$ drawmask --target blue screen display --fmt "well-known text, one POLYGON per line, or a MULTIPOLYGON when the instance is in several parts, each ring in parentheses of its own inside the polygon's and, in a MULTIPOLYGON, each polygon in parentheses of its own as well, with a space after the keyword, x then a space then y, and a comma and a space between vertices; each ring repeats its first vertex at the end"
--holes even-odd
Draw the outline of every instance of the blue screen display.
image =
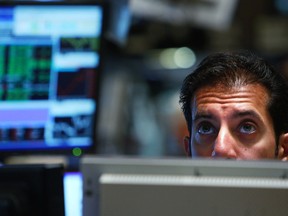
POLYGON ((38 2, 32 4, 16 3, 11 0, 11 5, 0 5, 0 100, 0 151, 21 151, 59 149, 90 148, 94 143, 95 119, 97 103, 96 97, 97 93, 97 81, 100 71, 100 56, 104 9, 100 4, 82 5, 49 4, 45 5, 38 2))

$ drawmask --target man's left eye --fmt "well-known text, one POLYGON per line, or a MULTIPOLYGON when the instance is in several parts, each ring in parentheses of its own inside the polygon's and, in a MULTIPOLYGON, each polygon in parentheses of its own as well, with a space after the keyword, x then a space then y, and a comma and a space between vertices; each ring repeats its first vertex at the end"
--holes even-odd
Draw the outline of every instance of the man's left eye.
POLYGON ((255 132, 256 130, 255 126, 251 124, 245 123, 247 124, 243 124, 240 128, 240 132, 242 133, 251 134, 255 132))

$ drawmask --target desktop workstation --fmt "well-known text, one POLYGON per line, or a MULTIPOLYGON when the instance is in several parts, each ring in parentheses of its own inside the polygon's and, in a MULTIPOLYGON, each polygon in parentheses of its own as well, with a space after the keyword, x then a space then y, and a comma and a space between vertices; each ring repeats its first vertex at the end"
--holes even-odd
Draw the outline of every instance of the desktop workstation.
MULTIPOLYGON (((177 159, 146 159, 118 158, 90 156, 86 157, 84 153, 93 147, 94 132, 93 127, 97 106, 97 92, 94 88, 101 71, 99 67, 101 63, 100 47, 92 41, 101 41, 102 10, 96 3, 85 5, 85 1, 74 6, 72 1, 68 7, 61 3, 47 2, 30 3, 10 1, 0 6, 5 13, 0 19, 2 31, 5 36, 1 38, 1 58, 5 64, 1 71, 7 79, 2 82, 8 87, 2 96, 3 102, 0 107, 1 141, 0 149, 3 158, 22 155, 28 161, 27 155, 47 153, 48 157, 52 154, 69 154, 73 159, 83 152, 77 163, 81 168, 75 172, 64 172, 64 189, 69 193, 63 199, 75 197, 71 204, 64 202, 66 215, 100 216, 169 215, 231 215, 231 211, 236 215, 286 215, 287 172, 286 163, 270 161, 257 162, 217 161, 177 159), (36 26, 44 20, 48 28, 57 32, 52 33, 36 26), (17 66, 21 62, 21 67, 28 69, 19 75, 17 66), (35 25, 28 26, 23 23, 26 19, 35 25), (34 7, 41 9, 41 14, 35 13, 34 7), (67 19, 73 20, 73 29, 67 19), (77 13, 77 17, 71 16, 70 12, 77 13), (87 17, 92 23, 86 22, 87 17), (74 65, 66 64, 73 61, 74 65), (17 92, 13 87, 17 86, 17 92)), ((68 155, 67 163, 69 168, 73 162, 68 155)), ((59 185, 58 194, 61 198, 63 191, 59 185)), ((7 189, 1 194, 6 196, 7 189)))

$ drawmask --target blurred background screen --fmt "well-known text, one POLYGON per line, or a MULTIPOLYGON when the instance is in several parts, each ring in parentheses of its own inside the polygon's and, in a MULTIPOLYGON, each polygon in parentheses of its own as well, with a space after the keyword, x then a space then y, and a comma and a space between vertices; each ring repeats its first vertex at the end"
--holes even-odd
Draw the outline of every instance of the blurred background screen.
POLYGON ((0 95, 1 99, 0 112, 0 151, 9 154, 28 152, 32 154, 38 152, 65 152, 72 155, 73 149, 80 151, 90 150, 95 147, 95 123, 97 110, 98 82, 101 71, 101 45, 104 16, 104 5, 96 2, 91 3, 83 2, 79 3, 51 2, 38 2, 10 1, 0 5, 0 60, 1 90, 0 95))

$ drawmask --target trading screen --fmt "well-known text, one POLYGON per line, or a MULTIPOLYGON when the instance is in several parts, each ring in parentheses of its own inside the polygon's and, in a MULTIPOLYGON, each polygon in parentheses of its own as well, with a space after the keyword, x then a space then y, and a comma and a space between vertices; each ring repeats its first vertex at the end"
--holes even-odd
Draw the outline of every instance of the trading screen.
POLYGON ((97 86, 96 80, 99 74, 101 34, 102 34, 103 8, 99 5, 37 5, 18 5, 0 6, 0 96, 1 100, 0 107, 0 150, 22 149, 23 150, 34 149, 86 147, 93 145, 93 128, 96 105, 95 97, 97 86))

